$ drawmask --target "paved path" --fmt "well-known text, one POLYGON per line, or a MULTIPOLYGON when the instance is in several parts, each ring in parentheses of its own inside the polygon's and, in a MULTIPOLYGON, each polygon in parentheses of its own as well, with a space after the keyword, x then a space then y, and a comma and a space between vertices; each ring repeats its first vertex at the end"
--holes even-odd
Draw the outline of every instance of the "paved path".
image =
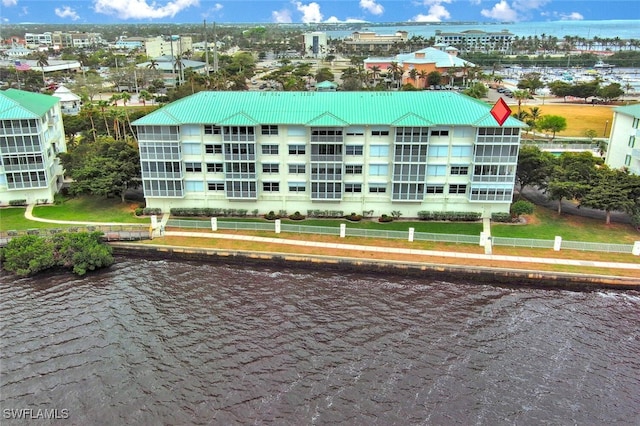
MULTIPOLYGON (((392 253, 453 258, 462 259, 476 259, 494 261, 503 261, 521 263, 536 263, 590 267, 610 269, 640 270, 640 264, 612 262, 607 262, 565 259, 512 256, 455 252, 451 252, 368 246, 348 244, 293 240, 232 234, 225 234, 217 232, 205 233, 201 232, 169 231, 164 230, 170 215, 165 213, 153 233, 153 237, 170 236, 227 239, 313 247, 322 247, 334 249, 386 253, 392 253)), ((56 220, 37 218, 33 216, 33 205, 29 205, 25 211, 25 218, 35 221, 66 224, 120 226, 130 224, 118 223, 86 222, 56 220)), ((147 225, 134 224, 140 226, 149 226, 147 225)))
POLYGON ((34 205, 30 204, 32 205, 28 205, 25 211, 25 218, 29 220, 40 222, 51 223, 66 224, 77 225, 100 226, 121 226, 125 225, 130 226, 138 226, 145 227, 150 226, 146 224, 126 223, 98 222, 74 221, 56 220, 50 219, 40 218, 33 216, 33 211, 34 205))

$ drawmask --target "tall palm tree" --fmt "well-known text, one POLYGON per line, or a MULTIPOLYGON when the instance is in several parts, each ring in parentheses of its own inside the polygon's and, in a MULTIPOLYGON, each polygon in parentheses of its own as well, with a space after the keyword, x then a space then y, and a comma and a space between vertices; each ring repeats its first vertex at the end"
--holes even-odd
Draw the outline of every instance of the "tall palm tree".
POLYGON ((418 87, 417 81, 418 75, 418 71, 414 68, 412 68, 408 73, 410 78, 412 79, 414 87, 418 87))
POLYGON ((422 87, 424 89, 426 86, 428 74, 429 73, 425 70, 421 70, 418 74, 419 80, 420 78, 423 82, 422 87))
POLYGON ((120 100, 121 98, 123 102, 123 106, 126 107, 127 102, 131 99, 131 94, 126 91, 125 91, 120 94, 120 100))
POLYGON ((398 81, 402 80, 403 69, 397 62, 391 62, 387 69, 391 75, 392 79, 395 84, 396 88, 400 88, 399 87, 398 81))
POLYGON ((44 71, 44 67, 49 65, 48 60, 48 55, 47 55, 43 52, 42 52, 38 54, 37 61, 37 65, 41 68, 43 83, 46 87, 46 81, 44 71))
POLYGON ((106 108, 110 105, 108 100, 101 100, 97 102, 98 109, 99 108, 100 108, 104 123, 107 134, 109 137, 111 136, 109 126, 107 121, 106 112, 106 108))
POLYGON ((148 68, 152 70, 156 70, 158 68, 159 64, 155 59, 151 59, 147 67, 148 68))
POLYGON ((521 113, 521 105, 523 100, 528 99, 530 93, 526 90, 515 90, 513 93, 513 97, 517 100, 518 104, 518 115, 522 114, 521 113))

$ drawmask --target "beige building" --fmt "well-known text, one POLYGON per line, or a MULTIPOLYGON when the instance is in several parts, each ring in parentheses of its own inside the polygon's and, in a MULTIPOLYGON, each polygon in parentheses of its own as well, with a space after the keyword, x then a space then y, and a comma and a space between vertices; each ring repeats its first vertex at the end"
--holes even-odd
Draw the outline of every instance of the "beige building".
POLYGON ((167 38, 160 36, 153 38, 147 38, 144 42, 145 53, 148 57, 153 58, 164 56, 173 56, 177 57, 188 51, 193 53, 193 45, 192 38, 178 35, 174 35, 167 38))

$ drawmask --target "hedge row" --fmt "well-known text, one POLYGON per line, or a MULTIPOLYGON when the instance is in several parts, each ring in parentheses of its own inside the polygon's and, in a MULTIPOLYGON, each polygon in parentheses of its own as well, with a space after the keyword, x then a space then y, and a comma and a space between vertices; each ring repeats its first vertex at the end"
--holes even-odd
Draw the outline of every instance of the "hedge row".
POLYGON ((513 222, 513 218, 510 213, 492 213, 491 220, 495 222, 504 222, 506 223, 513 222))
POLYGON ((441 221, 478 221, 481 217, 481 213, 471 212, 446 212, 424 211, 418 211, 418 217, 420 220, 441 221))
POLYGON ((308 210, 307 212, 307 216, 311 218, 340 218, 344 217, 344 212, 342 211, 324 210, 308 210))
POLYGON ((248 213, 248 209, 231 209, 209 208, 174 208, 170 209, 171 216, 186 217, 219 217, 221 216, 226 217, 245 217, 248 213))

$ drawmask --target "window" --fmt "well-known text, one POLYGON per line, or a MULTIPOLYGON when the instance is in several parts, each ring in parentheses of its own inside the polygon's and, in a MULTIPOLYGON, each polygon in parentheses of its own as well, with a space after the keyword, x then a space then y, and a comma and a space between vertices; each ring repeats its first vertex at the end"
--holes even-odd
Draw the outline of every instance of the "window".
POLYGON ((444 165, 429 165, 427 168, 427 176, 445 176, 446 174, 446 166, 444 165))
POLYGON ((634 148, 635 142, 635 135, 634 137, 633 135, 629 137, 628 146, 629 147, 634 148))
POLYGON ((372 130, 371 135, 374 136, 389 136, 389 131, 387 130, 372 130))
POLYGON ((224 169, 223 168, 223 164, 221 163, 208 163, 206 164, 207 168, 207 172, 210 173, 222 173, 224 169))
POLYGON ((221 128, 220 126, 210 125, 205 125, 204 128, 204 134, 207 135, 217 135, 221 134, 221 128))
POLYGON ((305 192, 306 190, 306 184, 304 183, 289 183, 288 189, 289 187, 289 192, 305 192))
POLYGON ((449 194, 465 194, 466 192, 467 185, 463 185, 451 184, 449 186, 449 194))
POLYGON ((384 184, 369 184, 369 192, 372 193, 385 193, 386 191, 386 185, 384 184))
POLYGON ((362 156, 363 154, 363 146, 361 145, 349 145, 344 149, 346 149, 345 154, 347 155, 358 156, 362 156))
POLYGON ((201 172, 202 170, 202 164, 200 163, 189 162, 185 163, 185 171, 188 172, 201 172))
POLYGON ((278 192, 279 190, 279 183, 277 182, 263 182, 263 191, 268 192, 278 192))
POLYGON ((362 174, 362 165, 346 165, 345 168, 345 174, 362 174))
POLYGON ((429 146, 428 151, 428 156, 433 157, 447 157, 448 155, 449 147, 445 145, 443 146, 429 146))
POLYGON ((432 130, 431 132, 431 136, 434 137, 442 137, 450 135, 448 130, 432 130))
POLYGON ((470 157, 472 154, 472 147, 470 146, 455 146, 455 145, 451 147, 451 156, 454 157, 470 157))
POLYGON ((278 126, 276 125, 262 125, 261 128, 261 134, 264 135, 278 135, 278 126))
POLYGON ((362 185, 359 183, 347 183, 344 185, 344 189, 345 193, 361 193, 362 191, 362 185))
POLYGON ((370 148, 370 156, 373 157, 387 157, 389 154, 389 146, 387 145, 371 145, 370 148))
POLYGON ((262 167, 262 172, 265 173, 279 173, 279 164, 263 164, 262 167))
POLYGON ((353 126, 346 129, 346 135, 349 136, 364 136, 364 127, 360 126, 353 126))
POLYGON ((211 191, 224 191, 224 183, 222 182, 208 182, 208 190, 211 191))
POLYGON ((427 185, 426 189, 426 193, 429 194, 443 194, 444 190, 444 186, 442 185, 427 185))
POLYGON ((292 155, 304 155, 306 151, 305 150, 305 145, 289 145, 289 154, 292 155))
POLYGON ((369 175, 374 176, 387 176, 388 174, 388 165, 386 164, 371 164, 369 167, 369 175))
POLYGON ((305 165, 303 164, 289 164, 289 173, 292 174, 304 174, 306 169, 305 165))
POLYGON ((262 145, 262 154, 265 155, 278 155, 278 145, 262 145))
POLYGON ((467 166, 451 166, 450 170, 450 174, 453 175, 468 175, 468 171, 469 167, 467 166))
POLYGON ((205 153, 208 154, 222 154, 222 145, 205 144, 205 153))
POLYGON ((626 155, 625 158, 625 166, 629 166, 631 165, 631 161, 632 157, 631 155, 626 155))
POLYGON ((634 118, 633 121, 632 127, 636 129, 638 129, 640 125, 640 118, 634 118))

